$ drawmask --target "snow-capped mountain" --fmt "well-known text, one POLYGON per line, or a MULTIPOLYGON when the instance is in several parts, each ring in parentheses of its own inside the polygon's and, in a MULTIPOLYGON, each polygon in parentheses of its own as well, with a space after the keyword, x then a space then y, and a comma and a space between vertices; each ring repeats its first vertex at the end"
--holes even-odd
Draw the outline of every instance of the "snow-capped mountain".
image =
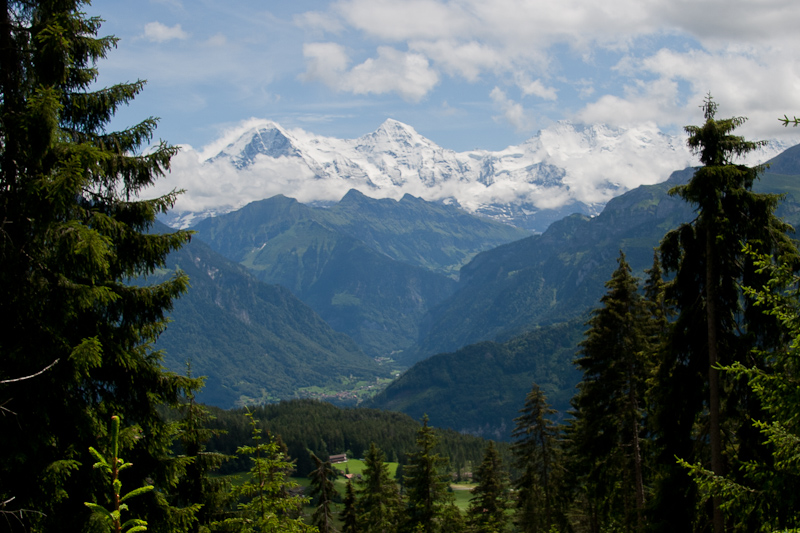
MULTIPOLYGON (((542 131, 524 143, 496 152, 481 150, 458 152, 440 147, 405 124, 389 118, 375 131, 354 140, 319 136, 299 129, 289 130, 272 121, 252 121, 233 131, 200 153, 189 148, 176 158, 168 186, 186 188, 168 223, 184 226, 209 215, 234 210, 252 201, 282 194, 306 203, 337 202, 349 189, 357 189, 368 196, 398 198, 407 193, 427 200, 456 204, 469 212, 481 214, 536 231, 543 231, 551 222, 573 212, 596 215, 609 199, 637 186, 665 181, 671 172, 696 163, 683 138, 662 134, 653 123, 627 128, 610 128, 602 125, 578 126, 564 121, 542 131)), ((763 162, 788 147, 773 142, 748 163, 763 162)))

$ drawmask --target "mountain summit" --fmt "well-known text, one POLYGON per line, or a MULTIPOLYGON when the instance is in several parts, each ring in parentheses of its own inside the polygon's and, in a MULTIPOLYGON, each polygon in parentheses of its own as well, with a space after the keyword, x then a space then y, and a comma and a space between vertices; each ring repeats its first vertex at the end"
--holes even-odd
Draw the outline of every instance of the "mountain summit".
MULTIPOLYGON (((404 123, 389 118, 373 132, 352 140, 318 136, 300 129, 287 129, 272 121, 254 121, 226 135, 203 160, 196 151, 177 157, 173 173, 188 192, 177 203, 171 224, 187 225, 190 220, 231 211, 251 202, 283 193, 304 203, 336 203, 349 189, 357 189, 369 197, 398 199, 407 193, 426 200, 456 205, 471 213, 483 215, 530 230, 543 232, 551 222, 576 212, 594 217, 610 199, 642 184, 654 184, 664 181, 674 169, 691 165, 695 160, 682 137, 665 135, 653 124, 615 128, 599 125, 582 126, 563 121, 541 131, 522 144, 499 151, 478 150, 458 152, 441 147, 404 123)), ((775 143, 758 155, 763 161, 786 147, 775 143)))

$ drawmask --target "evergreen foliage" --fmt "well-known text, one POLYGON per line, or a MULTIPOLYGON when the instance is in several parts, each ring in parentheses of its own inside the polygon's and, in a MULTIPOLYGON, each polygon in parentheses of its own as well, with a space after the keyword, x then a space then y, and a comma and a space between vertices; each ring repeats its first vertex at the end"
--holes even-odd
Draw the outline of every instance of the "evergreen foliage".
POLYGON ((723 377, 746 379, 762 408, 761 418, 749 421, 762 436, 769 453, 764 456, 751 459, 741 465, 741 476, 736 479, 731 476, 719 476, 697 464, 682 463, 690 472, 704 498, 719 497, 721 511, 728 517, 728 530, 769 532, 774 531, 797 531, 800 527, 800 429, 800 397, 798 383, 798 356, 800 352, 800 279, 787 264, 776 264, 770 257, 762 256, 756 259, 756 266, 769 274, 769 282, 759 289, 745 288, 745 292, 755 299, 755 304, 764 308, 766 312, 778 319, 785 333, 785 345, 760 355, 771 363, 767 368, 746 365, 740 362, 720 367, 723 377))
POLYGON ((277 533, 314 531, 300 519, 301 508, 308 500, 291 492, 298 486, 288 478, 293 468, 276 438, 268 435, 268 442, 262 443, 263 436, 252 415, 248 413, 252 432, 253 446, 242 446, 237 450, 237 454, 250 457, 252 465, 247 479, 234 489, 234 495, 240 500, 237 516, 225 519, 220 523, 214 524, 215 529, 239 533, 256 532, 260 533, 271 532, 277 533))
POLYGON ((478 533, 499 533, 506 530, 509 518, 506 512, 510 505, 508 476, 503 468, 501 460, 493 441, 489 441, 482 462, 474 474, 477 484, 472 490, 472 495, 467 513, 469 530, 478 533))
POLYGON ((113 416, 111 424, 111 454, 108 460, 94 448, 90 446, 90 451, 97 460, 93 468, 102 470, 108 477, 111 483, 113 507, 110 511, 97 503, 85 502, 96 518, 102 523, 106 531, 114 533, 132 533, 138 531, 145 531, 147 524, 144 520, 132 518, 122 522, 122 511, 127 511, 128 507, 125 501, 131 498, 153 490, 153 485, 145 485, 123 495, 119 476, 120 472, 132 466, 119 457, 120 448, 119 443, 119 417, 113 416))
POLYGON ((406 500, 406 527, 408 531, 429 533, 438 532, 441 527, 446 506, 453 503, 453 498, 447 491, 449 484, 449 462, 447 458, 435 452, 437 438, 432 428, 428 426, 428 418, 424 415, 422 425, 417 434, 415 451, 408 454, 408 462, 404 469, 403 484, 406 500))
MULTIPOLYGON (((195 505, 199 506, 189 530, 192 533, 208 532, 210 524, 223 519, 230 505, 230 479, 226 477, 212 476, 231 457, 226 455, 208 450, 208 443, 218 432, 207 427, 214 419, 206 406, 197 403, 195 399, 196 388, 190 387, 186 389, 184 402, 178 409, 183 416, 178 423, 178 443, 182 455, 192 460, 186 465, 184 474, 178 481, 173 492, 175 501, 181 505, 195 505)), ((191 376, 191 365, 186 374, 191 376)))
POLYGON ((358 533, 358 522, 356 506, 357 502, 357 498, 355 490, 351 481, 348 479, 346 484, 345 495, 343 502, 344 506, 338 517, 342 523, 342 533, 358 533))
POLYGON ((309 496, 315 508, 312 517, 312 525, 316 527, 320 533, 336 533, 337 531, 333 523, 333 514, 331 505, 335 494, 334 481, 337 476, 336 472, 329 461, 323 461, 312 453, 311 457, 317 467, 308 475, 311 481, 309 496))
POLYGON ((358 530, 363 533, 386 533, 398 531, 398 526, 401 521, 402 504, 397 484, 390 476, 385 460, 385 454, 372 442, 364 460, 365 467, 362 473, 363 478, 359 484, 356 507, 358 530))
POLYGON ((511 448, 515 461, 514 466, 522 473, 513 483, 516 492, 516 516, 515 521, 520 531, 527 533, 549 532, 553 526, 564 527, 565 519, 557 499, 557 490, 563 476, 561 471, 562 460, 558 439, 561 429, 551 421, 551 416, 557 412, 550 407, 545 396, 535 382, 527 396, 519 417, 515 419, 515 428, 512 433, 513 443, 511 448))
POLYGON ((164 173, 177 149, 162 142, 143 153, 139 150, 152 139, 157 121, 153 117, 120 132, 106 131, 115 110, 131 101, 142 90, 143 80, 94 90, 97 64, 117 42, 114 37, 97 37, 101 22, 82 13, 83 0, 37 1, 3 0, 0 4, 0 247, 0 308, 6 311, 5 329, 0 339, 0 399, 5 413, 0 419, 0 499, 22 512, 24 529, 80 531, 90 514, 83 501, 99 501, 104 491, 102 479, 85 466, 93 462, 88 447, 108 441, 106 421, 115 414, 130 428, 121 438, 132 467, 125 472, 131 485, 142 486, 149 477, 157 489, 132 502, 135 514, 150 523, 163 522, 171 512, 159 495, 170 486, 185 462, 168 459, 172 430, 160 419, 156 406, 177 403, 180 391, 191 385, 191 380, 163 372, 160 355, 149 347, 166 325, 164 314, 187 287, 187 277, 180 273, 156 285, 137 286, 128 281, 164 266, 164 257, 187 241, 189 233, 147 234, 156 216, 173 205, 177 192, 147 201, 136 197, 164 173), (141 431, 142 439, 130 439, 134 431, 141 431))
POLYGON ((696 219, 667 233, 660 248, 664 270, 675 275, 666 288, 667 298, 678 310, 659 368, 654 393, 655 421, 662 468, 659 475, 653 516, 656 524, 662 524, 663 528, 689 530, 696 524, 711 523, 717 533, 724 529, 724 520, 718 499, 713 502, 713 512, 697 511, 695 489, 685 470, 673 463, 674 456, 710 467, 716 476, 735 474, 741 463, 764 453, 760 435, 745 420, 759 416, 760 406, 742 379, 722 380, 718 366, 739 363, 763 368, 766 362, 753 356, 753 348, 772 348, 780 339, 777 321, 752 304, 754 299, 742 293, 740 286, 762 286, 767 280, 742 250, 743 244, 751 245, 756 253, 772 256, 780 262, 797 262, 797 250, 786 234, 792 228, 775 215, 779 195, 753 193, 753 186, 763 169, 736 164, 736 158, 756 150, 763 142, 746 141, 732 132, 746 121, 743 117, 716 119, 717 105, 709 95, 703 106, 705 121, 703 126, 686 126, 689 146, 699 155, 702 165, 687 184, 674 188, 671 192, 693 205, 697 213, 696 219))
POLYGON ((638 292, 638 285, 624 256, 620 251, 619 265, 606 285, 609 291, 601 298, 601 307, 593 312, 585 339, 580 345, 579 356, 574 363, 585 373, 573 402, 575 418, 571 421, 570 436, 575 470, 582 472, 582 482, 591 507, 601 509, 598 519, 601 528, 614 527, 630 531, 643 531, 645 498, 642 442, 645 431, 643 421, 648 372, 647 361, 650 349, 650 340, 648 336, 649 310, 644 299, 638 292))

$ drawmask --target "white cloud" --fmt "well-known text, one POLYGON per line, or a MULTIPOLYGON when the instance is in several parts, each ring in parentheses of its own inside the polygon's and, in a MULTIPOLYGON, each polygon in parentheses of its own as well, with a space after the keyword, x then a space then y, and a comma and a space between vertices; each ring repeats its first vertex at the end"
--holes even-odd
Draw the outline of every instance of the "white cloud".
POLYGON ((160 43, 176 39, 182 40, 185 39, 189 36, 182 28, 180 24, 171 27, 165 25, 157 21, 146 23, 144 29, 144 37, 151 41, 160 43))
POLYGON ((533 95, 546 100, 557 100, 557 91, 555 88, 545 86, 541 79, 531 80, 524 74, 518 74, 515 82, 525 96, 533 95))
POLYGON ((301 78, 306 81, 320 81, 330 87, 338 89, 338 85, 347 68, 349 61, 347 53, 343 46, 336 43, 309 43, 303 45, 303 54, 306 60, 306 72, 301 78))
POLYGON ((307 70, 302 79, 309 81, 317 79, 336 91, 346 91, 355 94, 382 94, 394 92, 409 101, 419 101, 438 83, 439 78, 435 71, 431 69, 428 61, 424 56, 414 53, 404 53, 389 47, 379 47, 377 57, 368 59, 347 71, 349 59, 344 48, 334 43, 313 43, 304 46, 304 53, 307 63, 307 70))
POLYGON ((503 90, 496 86, 491 92, 490 96, 495 105, 500 108, 503 113, 502 118, 514 127, 517 132, 529 132, 535 125, 535 121, 525 110, 521 104, 510 99, 503 90))

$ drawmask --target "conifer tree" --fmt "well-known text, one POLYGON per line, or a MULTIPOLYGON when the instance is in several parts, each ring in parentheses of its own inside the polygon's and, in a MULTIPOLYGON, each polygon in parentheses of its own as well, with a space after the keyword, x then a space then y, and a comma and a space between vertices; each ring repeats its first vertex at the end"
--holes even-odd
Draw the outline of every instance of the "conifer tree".
POLYGON ((696 464, 683 463, 690 469, 704 496, 719 496, 722 509, 729 518, 728 527, 733 530, 766 532, 779 531, 796 531, 800 525, 800 385, 798 381, 800 356, 800 279, 789 266, 775 264, 770 258, 761 256, 756 264, 770 274, 770 282, 762 288, 745 288, 746 292, 755 298, 756 302, 779 320, 789 339, 785 345, 764 355, 773 362, 768 369, 746 366, 739 362, 719 368, 726 377, 745 377, 763 407, 763 419, 749 421, 761 434, 769 450, 768 456, 753 459, 742 465, 743 475, 739 483, 729 477, 715 476, 712 472, 696 464))
POLYGON ((252 464, 247 480, 234 489, 234 494, 240 501, 237 516, 212 525, 219 530, 240 533, 258 533, 309 532, 313 530, 299 518, 300 512, 307 499, 301 496, 293 495, 290 491, 298 486, 288 478, 292 470, 292 464, 281 449, 278 439, 268 435, 266 443, 262 443, 262 431, 258 427, 252 413, 247 413, 251 425, 253 446, 240 446, 237 450, 238 455, 249 456, 252 464))
POLYGON ((573 402, 574 418, 570 433, 573 449, 585 477, 589 499, 597 502, 604 511, 600 526, 615 523, 629 531, 643 531, 645 496, 641 436, 643 432, 643 411, 648 375, 645 361, 650 348, 648 329, 649 313, 624 255, 620 251, 619 265, 606 285, 608 290, 601 300, 601 307, 594 310, 576 364, 584 373, 573 402))
MULTIPOLYGON (((701 164, 689 182, 669 192, 696 206, 697 218, 666 234, 660 248, 664 269, 675 275, 667 287, 667 297, 673 301, 678 313, 671 331, 669 346, 660 365, 657 382, 657 404, 663 407, 656 415, 663 468, 660 477, 655 517, 664 528, 688 530, 698 519, 692 512, 696 505, 695 489, 682 469, 669 466, 676 455, 693 463, 701 457, 709 457, 710 470, 719 476, 726 474, 726 463, 762 453, 759 435, 742 421, 757 414, 760 409, 742 380, 722 381, 717 366, 752 360, 752 348, 768 346, 779 338, 777 322, 752 305, 752 300, 741 293, 740 286, 760 286, 765 280, 742 250, 744 244, 750 244, 757 253, 769 255, 784 261, 796 261, 796 251, 786 234, 791 228, 774 215, 779 196, 753 193, 752 188, 762 169, 738 164, 736 158, 757 150, 764 142, 747 141, 732 132, 747 120, 742 117, 716 119, 717 105, 709 94, 703 105, 705 123, 701 126, 687 126, 688 144, 699 156, 701 164)), ((710 520, 716 533, 724 531, 724 520, 718 500, 713 502, 710 520)))
POLYGON ((473 488, 468 511, 468 520, 469 530, 478 533, 499 533, 506 530, 508 519, 506 512, 510 505, 509 498, 508 476, 503 468, 501 459, 493 441, 489 441, 482 462, 474 474, 478 484, 473 488))
POLYGON ((311 453, 311 457, 316 467, 309 475, 311 482, 309 495, 315 508, 312 518, 312 523, 319 531, 319 533, 336 533, 337 531, 334 526, 333 521, 333 513, 331 507, 335 493, 334 485, 334 481, 337 475, 330 462, 319 459, 315 454, 311 453))
POLYGON ((343 502, 344 506, 338 517, 342 523, 342 533, 356 533, 359 531, 357 521, 357 499, 355 490, 349 478, 346 484, 345 495, 343 502))
POLYGON ((86 0, 0 0, 0 283, 0 306, 6 318, 0 341, 0 398, 5 414, 0 419, 0 500, 24 511, 27 529, 79 530, 89 516, 83 501, 94 501, 103 494, 98 477, 91 474, 89 447, 106 438, 105 422, 114 414, 144 438, 123 441, 126 458, 134 465, 126 473, 131 484, 139 487, 149 478, 157 489, 133 502, 138 516, 152 524, 159 515, 157 495, 168 489, 175 474, 166 463, 172 434, 157 412, 157 406, 177 403, 181 389, 190 385, 191 380, 165 372, 150 345, 166 325, 165 313, 188 285, 182 273, 154 287, 130 282, 164 266, 165 256, 188 240, 188 232, 157 235, 147 233, 157 214, 171 208, 177 193, 150 200, 139 200, 137 196, 166 171, 177 149, 162 142, 142 153, 154 134, 157 121, 152 117, 128 129, 112 133, 106 129, 116 109, 132 100, 144 88, 143 80, 95 89, 96 62, 115 46, 116 38, 97 36, 101 21, 80 11, 86 0))
MULTIPOLYGON (((179 505, 200 505, 189 531, 195 533, 207 531, 210 524, 221 519, 230 505, 230 481, 228 477, 210 476, 213 472, 217 471, 230 456, 208 450, 207 445, 211 438, 222 433, 208 428, 214 418, 205 406, 197 403, 195 397, 196 387, 189 387, 185 392, 184 403, 178 408, 182 413, 182 418, 178 423, 178 442, 183 455, 191 460, 177 483, 174 492, 174 498, 179 505)), ((191 376, 190 366, 186 376, 191 376)))
POLYGON ((511 449, 515 459, 515 467, 523 473, 513 484, 517 491, 516 508, 516 521, 520 530, 526 533, 549 532, 552 526, 558 522, 563 523, 555 506, 558 458, 557 441, 559 428, 548 418, 557 412, 548 405, 544 392, 534 383, 531 390, 526 397, 524 407, 520 410, 521 416, 515 419, 515 428, 512 433, 513 443, 511 449))
POLYGON ((383 452, 372 442, 364 461, 363 478, 360 483, 356 508, 358 517, 358 530, 364 533, 387 533, 397 531, 401 518, 401 501, 399 491, 396 483, 390 476, 383 452))
POLYGON ((404 486, 407 503, 406 508, 406 527, 408 531, 434 532, 440 529, 442 518, 442 514, 446 506, 454 500, 447 490, 449 485, 448 459, 434 452, 437 443, 437 439, 433 429, 428 426, 428 418, 426 414, 423 418, 423 424, 417 434, 416 443, 416 451, 408 454, 408 463, 404 468, 404 486))

